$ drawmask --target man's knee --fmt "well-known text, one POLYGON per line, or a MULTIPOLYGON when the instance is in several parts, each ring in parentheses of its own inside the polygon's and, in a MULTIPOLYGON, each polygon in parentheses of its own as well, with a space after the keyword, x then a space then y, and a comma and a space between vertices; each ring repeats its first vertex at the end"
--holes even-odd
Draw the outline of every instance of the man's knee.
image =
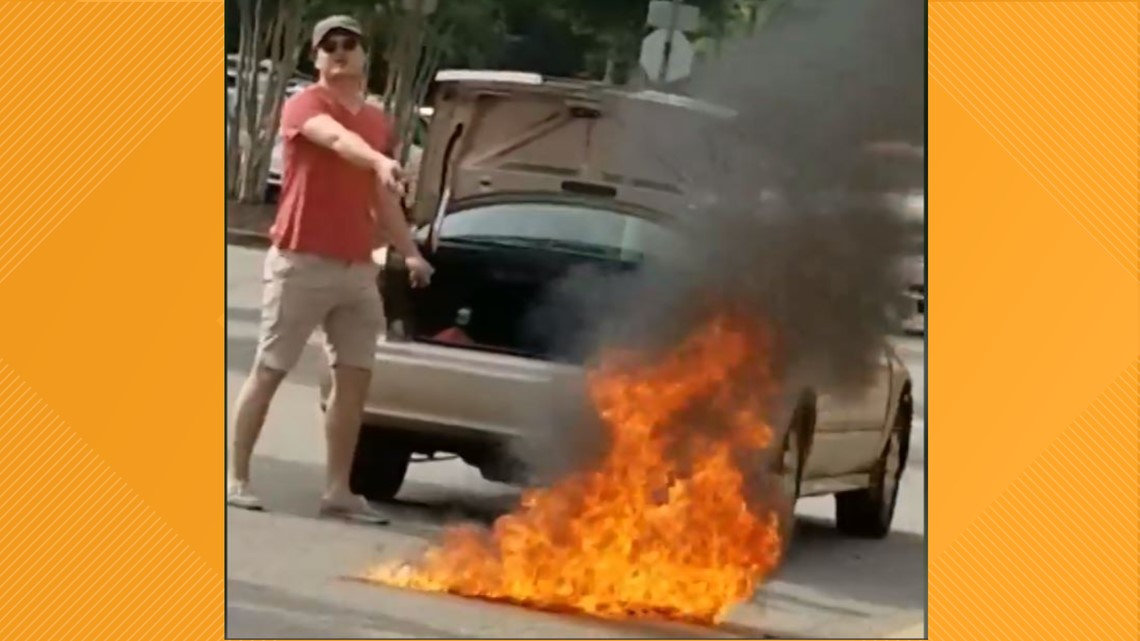
POLYGON ((266 363, 259 358, 255 362, 253 367, 250 372, 250 380, 259 390, 272 394, 279 386, 288 374, 287 370, 282 369, 266 363))
POLYGON ((247 377, 238 399, 236 411, 239 416, 253 411, 257 415, 267 410, 287 373, 255 361, 247 377))
POLYGON ((341 363, 334 363, 332 366, 334 385, 350 385, 360 388, 365 387, 370 383, 372 372, 371 367, 366 367, 341 363))
POLYGON ((362 409, 367 397, 371 382, 371 369, 352 365, 337 364, 332 366, 333 378, 330 400, 330 405, 350 406, 357 410, 362 409))
POLYGON ((253 369, 256 376, 264 380, 278 382, 284 379, 287 375, 288 371, 277 366, 272 365, 260 360, 258 360, 253 369))

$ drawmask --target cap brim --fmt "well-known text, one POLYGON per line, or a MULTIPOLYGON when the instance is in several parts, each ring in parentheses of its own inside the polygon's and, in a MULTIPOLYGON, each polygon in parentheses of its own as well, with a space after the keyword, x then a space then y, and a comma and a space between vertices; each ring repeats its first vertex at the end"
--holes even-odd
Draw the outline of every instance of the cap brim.
POLYGON ((363 40, 364 35, 361 29, 350 25, 342 25, 338 24, 329 27, 317 33, 315 33, 311 44, 311 48, 316 49, 325 38, 338 32, 342 32, 354 35, 363 40))

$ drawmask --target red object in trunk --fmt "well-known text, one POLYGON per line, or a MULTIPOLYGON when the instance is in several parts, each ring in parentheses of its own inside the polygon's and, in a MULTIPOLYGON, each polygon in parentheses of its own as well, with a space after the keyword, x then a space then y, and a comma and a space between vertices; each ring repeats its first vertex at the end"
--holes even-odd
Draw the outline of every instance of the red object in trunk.
POLYGON ((439 333, 432 338, 437 341, 470 345, 475 343, 461 328, 453 326, 439 333))

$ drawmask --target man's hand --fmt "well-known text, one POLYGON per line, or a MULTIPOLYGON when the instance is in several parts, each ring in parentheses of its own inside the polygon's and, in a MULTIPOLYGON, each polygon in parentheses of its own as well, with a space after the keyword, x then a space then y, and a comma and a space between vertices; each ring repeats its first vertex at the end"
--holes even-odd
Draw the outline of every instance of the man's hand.
POLYGON ((402 198, 405 190, 403 170, 399 163, 393 159, 386 156, 381 156, 376 162, 374 166, 374 170, 382 186, 397 196, 402 198))
POLYGON ((416 288, 429 286, 431 278, 434 273, 434 268, 420 255, 405 257, 405 264, 409 272, 412 287, 416 288))

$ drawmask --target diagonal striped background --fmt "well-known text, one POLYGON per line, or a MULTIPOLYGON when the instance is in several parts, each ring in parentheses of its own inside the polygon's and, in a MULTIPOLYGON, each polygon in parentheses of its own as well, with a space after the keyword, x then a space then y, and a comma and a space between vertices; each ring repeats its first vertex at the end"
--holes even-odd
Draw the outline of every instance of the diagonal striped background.
POLYGON ((1136 2, 1050 3, 1000 2, 980 3, 934 2, 929 13, 929 72, 931 81, 947 91, 1085 232, 1129 275, 1136 275, 1136 54, 1137 6, 1136 2))
POLYGON ((1137 437, 1135 430, 1138 365, 1134 362, 1056 439, 943 551, 930 559, 930 621, 931 638, 1122 638, 1133 638, 1137 623, 1136 574, 1137 437), (1111 428, 1132 424, 1132 431, 1111 428))
POLYGON ((215 321, 223 311, 222 73, 224 24, 222 3, 152 2, 116 3, 0 2, 0 54, 7 77, 0 99, 0 306, 4 319, 0 351, 0 591, 0 634, 7 638, 221 638, 223 634, 222 448, 223 430, 223 328, 215 321))
MULTIPOLYGON (((116 3, 0 2, 0 45, 8 74, 0 100, 0 312, 0 501, 0 632, 12 638, 215 637, 223 636, 222 480, 224 400, 222 121, 222 3, 156 2, 116 3)), ((1140 349, 1137 193, 1138 2, 932 2, 930 8, 930 454, 930 632, 933 639, 1069 637, 1138 638, 1138 356, 1140 349)))
POLYGON ((1140 300, 1138 246, 1138 2, 940 2, 929 4, 930 186, 929 260, 930 324, 929 371, 930 560, 929 631, 931 638, 1137 638, 1140 443, 1137 368, 1140 300))
MULTIPOLYGON (((223 29, 221 8, 215 4, 159 3, 122 4, 11 2, 0 8, 0 42, 4 43, 5 64, 12 76, 0 101, 0 122, 5 123, 5 152, 0 153, 0 173, 6 177, 0 192, 4 205, 4 225, 0 235, 0 282, 7 278, 51 233, 82 205, 87 195, 101 184, 173 110, 177 110, 197 84, 205 84, 208 70, 218 65, 223 29)), ((176 156, 169 161, 173 170, 180 164, 176 156)))
POLYGON ((3 601, 0 628, 8 636, 33 630, 44 638, 98 638, 126 634, 140 638, 155 636, 197 639, 219 634, 222 623, 222 576, 161 519, 114 470, 16 375, 6 363, 0 361, 0 423, 6 427, 0 442, 0 468, 5 471, 0 485, 7 525, 0 538, 5 562, 0 567, 0 597, 3 601))

